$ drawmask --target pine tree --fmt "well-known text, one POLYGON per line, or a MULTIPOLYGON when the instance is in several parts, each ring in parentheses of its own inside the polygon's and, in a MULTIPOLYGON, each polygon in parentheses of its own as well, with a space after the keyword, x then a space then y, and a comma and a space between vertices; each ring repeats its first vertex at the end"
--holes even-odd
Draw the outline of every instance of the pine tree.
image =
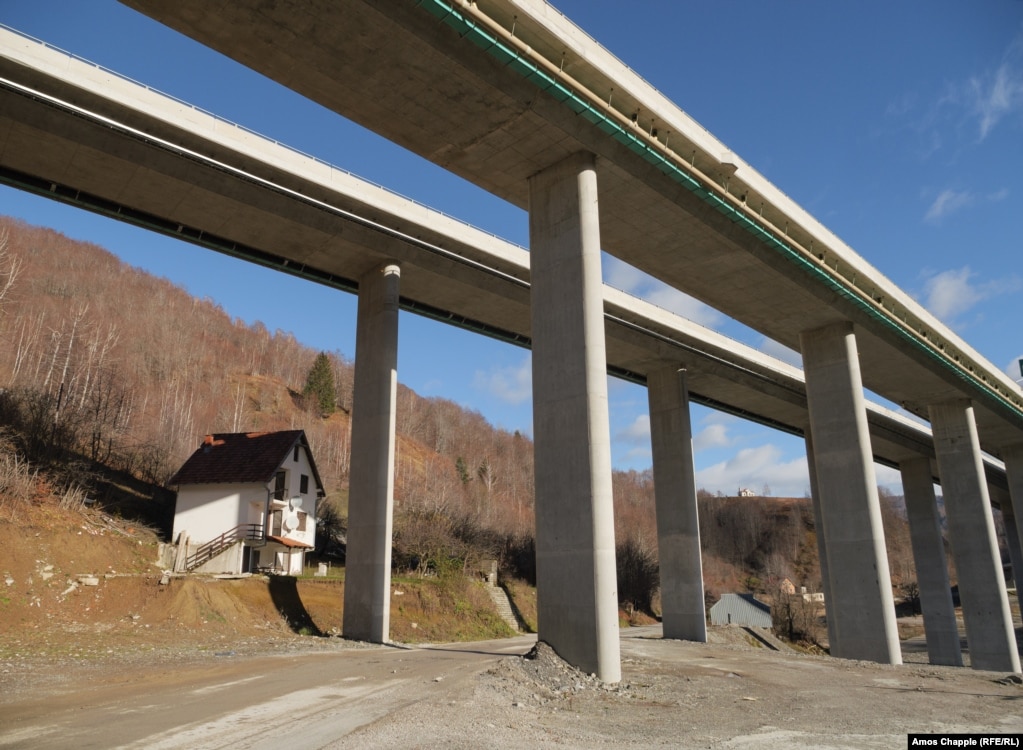
POLYGON ((332 365, 328 355, 324 352, 319 352, 308 374, 304 388, 303 393, 310 403, 316 406, 322 416, 328 416, 334 412, 336 407, 335 394, 335 384, 332 365))

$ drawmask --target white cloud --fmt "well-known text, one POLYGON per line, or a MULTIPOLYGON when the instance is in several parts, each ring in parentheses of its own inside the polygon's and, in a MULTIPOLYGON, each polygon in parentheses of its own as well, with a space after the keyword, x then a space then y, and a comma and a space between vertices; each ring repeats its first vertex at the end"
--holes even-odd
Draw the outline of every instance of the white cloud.
POLYGON ((734 442, 729 435, 727 425, 718 422, 710 424, 695 435, 693 439, 694 452, 698 452, 709 449, 727 447, 734 442))
POLYGON ((970 278, 975 275, 967 266, 960 269, 944 271, 936 274, 927 279, 925 283, 925 307, 942 320, 950 320, 962 314, 983 299, 981 291, 971 283, 970 278))
POLYGON ((615 435, 615 441, 628 444, 649 447, 650 443, 650 420, 648 414, 641 414, 628 426, 615 435))
POLYGON ((613 287, 644 300, 701 325, 712 328, 721 325, 726 317, 713 308, 678 290, 605 253, 602 263, 605 283, 613 287))
POLYGON ((943 191, 934 199, 924 217, 925 221, 936 224, 946 216, 977 203, 998 203, 1009 197, 1009 188, 1003 188, 994 192, 981 196, 965 191, 961 192, 949 189, 943 191))
POLYGON ((531 355, 527 354, 521 363, 513 366, 492 368, 488 371, 477 370, 474 375, 472 387, 489 394, 508 404, 517 405, 524 403, 532 397, 531 366, 531 355))
POLYGON ((605 254, 602 257, 602 266, 605 283, 618 289, 629 292, 643 284, 649 277, 634 267, 612 256, 605 254))
POLYGON ((971 78, 967 85, 967 91, 974 115, 978 119, 979 140, 983 141, 997 124, 1008 114, 1023 108, 1023 69, 1015 67, 1011 60, 1005 60, 994 73, 971 78))
POLYGON ((894 495, 903 495, 901 472, 897 469, 879 465, 875 465, 875 476, 877 485, 885 488, 894 495))
POLYGON ((918 105, 919 97, 914 93, 905 94, 890 101, 885 113, 892 119, 906 122, 919 138, 918 150, 921 158, 928 158, 948 143, 957 143, 959 133, 976 133, 975 143, 983 143, 1005 120, 1023 115, 1023 31, 1020 31, 1002 55, 1000 61, 994 61, 984 70, 974 75, 965 75, 956 81, 946 84, 943 90, 927 104, 918 105))
POLYGON ((636 446, 625 453, 624 460, 626 465, 636 465, 645 464, 650 465, 652 462, 652 449, 649 447, 636 446))
POLYGON ((948 189, 941 192, 932 203, 925 215, 924 220, 934 224, 944 217, 974 203, 975 198, 968 192, 959 192, 948 189))
POLYGON ((967 267, 928 274, 924 284, 924 294, 923 305, 937 317, 947 323, 954 321, 979 303, 994 296, 1019 289, 1021 284, 1019 278, 1012 276, 999 280, 981 283, 975 280, 976 274, 967 267))
POLYGON ((731 495, 741 487, 747 487, 759 493, 766 486, 770 487, 771 494, 776 497, 804 497, 809 488, 809 475, 805 456, 800 456, 787 462, 780 461, 783 452, 772 443, 757 447, 741 450, 728 460, 697 471, 697 486, 712 492, 720 491, 731 495))

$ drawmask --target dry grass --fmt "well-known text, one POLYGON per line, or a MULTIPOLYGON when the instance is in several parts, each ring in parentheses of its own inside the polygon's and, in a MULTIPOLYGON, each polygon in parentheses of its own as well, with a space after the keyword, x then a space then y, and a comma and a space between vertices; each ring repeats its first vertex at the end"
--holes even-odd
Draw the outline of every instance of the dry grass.
POLYGON ((37 471, 32 470, 28 463, 19 457, 17 453, 0 447, 0 515, 9 515, 9 520, 13 519, 19 507, 30 503, 39 496, 42 482, 37 471))

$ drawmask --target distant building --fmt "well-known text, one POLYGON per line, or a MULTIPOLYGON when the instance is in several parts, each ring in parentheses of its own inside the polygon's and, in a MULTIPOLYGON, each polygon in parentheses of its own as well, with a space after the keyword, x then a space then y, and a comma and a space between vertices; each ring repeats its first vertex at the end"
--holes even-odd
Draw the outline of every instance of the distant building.
MULTIPOLYGON (((794 595, 796 592, 796 587, 790 579, 786 578, 780 582, 779 587, 782 594, 790 595, 794 595)), ((805 586, 802 590, 805 591, 805 586)))
POLYGON ((754 490, 747 488, 740 488, 738 491, 738 497, 754 497, 755 495, 754 490))
POLYGON ((733 624, 747 626, 768 628, 772 627, 771 607, 750 594, 725 593, 721 598, 710 610, 711 625, 724 625, 733 624))
POLYGON ((305 435, 301 429, 275 432, 214 434, 206 436, 203 443, 168 482, 177 492, 172 540, 177 544, 176 570, 195 570, 212 573, 239 573, 263 570, 296 575, 303 570, 306 551, 315 547, 316 505, 325 493, 305 435))

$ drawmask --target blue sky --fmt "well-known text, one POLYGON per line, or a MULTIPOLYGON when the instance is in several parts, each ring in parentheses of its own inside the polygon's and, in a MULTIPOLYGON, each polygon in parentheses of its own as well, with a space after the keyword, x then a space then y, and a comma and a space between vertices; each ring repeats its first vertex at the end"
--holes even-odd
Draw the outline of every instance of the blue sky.
MULTIPOLYGON (((680 106, 1000 368, 1019 376, 1015 362, 1023 353, 1023 66, 1023 0, 1008 0, 829 3, 794 0, 772 3, 732 0, 701 4, 651 0, 639 6, 606 0, 564 0, 554 5, 680 106)), ((522 245, 529 234, 525 213, 110 0, 0 0, 0 22, 203 108, 522 245)), ((0 188, 0 211, 102 245, 132 264, 178 282, 196 296, 213 298, 235 317, 289 331, 312 347, 354 355, 355 298, 6 188, 0 188), (266 306, 269 299, 294 299, 296 304, 266 306)), ((500 427, 531 433, 528 352, 405 314, 401 319, 399 379, 423 395, 447 397, 482 413, 500 427)), ((698 486, 732 495, 739 486, 803 497, 808 484, 802 441, 696 406, 693 414, 698 486)), ((603 271, 608 282, 790 361, 794 354, 608 257, 603 271)), ((649 431, 644 389, 612 380, 609 387, 614 461, 618 468, 650 467, 649 431)), ((898 493, 898 475, 879 469, 879 481, 898 493)))

